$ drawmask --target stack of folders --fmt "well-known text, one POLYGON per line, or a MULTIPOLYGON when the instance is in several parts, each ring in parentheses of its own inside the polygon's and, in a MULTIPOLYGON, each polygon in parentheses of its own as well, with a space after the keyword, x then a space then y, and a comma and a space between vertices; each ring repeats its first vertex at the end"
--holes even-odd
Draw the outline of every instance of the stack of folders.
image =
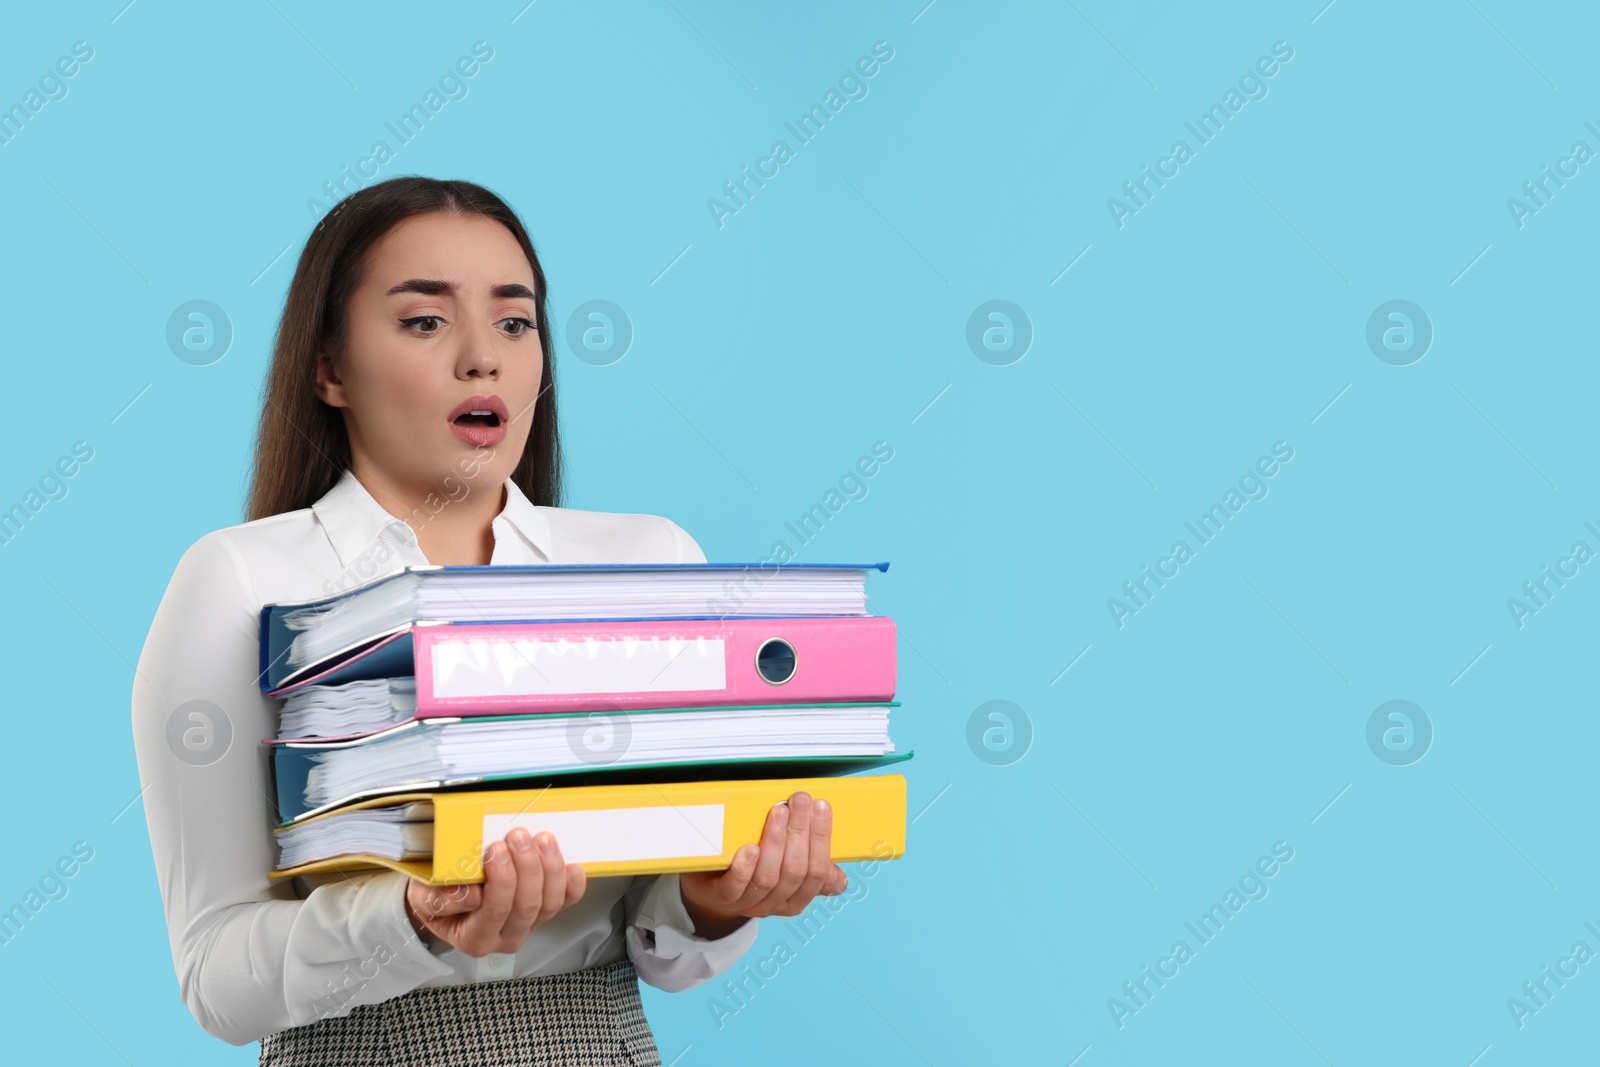
POLYGON ((874 773, 914 755, 895 751, 887 728, 897 680, 894 621, 867 613, 865 582, 877 565, 741 564, 413 566, 331 598, 262 608, 259 688, 283 701, 279 734, 270 745, 279 815, 277 877, 389 867, 435 885, 481 882, 483 848, 518 826, 553 833, 566 860, 597 876, 726 869, 740 846, 759 841, 769 809, 799 789, 830 801, 833 861, 898 858, 906 845, 906 781, 899 773, 874 773))

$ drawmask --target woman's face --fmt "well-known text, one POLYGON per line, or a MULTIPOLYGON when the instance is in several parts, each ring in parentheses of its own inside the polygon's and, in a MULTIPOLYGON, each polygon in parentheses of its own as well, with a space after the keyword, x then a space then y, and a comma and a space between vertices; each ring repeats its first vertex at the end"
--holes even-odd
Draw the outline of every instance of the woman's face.
POLYGON ((535 403, 542 386, 542 341, 537 332, 533 271, 516 239, 500 224, 477 215, 427 214, 404 220, 371 247, 365 258, 363 279, 349 301, 347 348, 337 372, 326 359, 319 361, 317 391, 327 404, 343 409, 356 472, 375 471, 400 490, 448 495, 465 483, 472 489, 496 489, 512 474, 527 444, 535 403))

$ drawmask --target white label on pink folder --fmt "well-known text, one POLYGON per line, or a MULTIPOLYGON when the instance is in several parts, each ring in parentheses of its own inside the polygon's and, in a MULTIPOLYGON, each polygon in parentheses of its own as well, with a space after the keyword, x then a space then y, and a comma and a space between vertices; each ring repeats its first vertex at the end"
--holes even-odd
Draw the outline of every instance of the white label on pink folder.
POLYGON ((604 640, 440 640, 432 646, 431 664, 434 694, 437 698, 654 692, 723 691, 727 686, 725 641, 720 638, 624 638, 604 640))
POLYGON ((720 804, 701 804, 483 815, 483 844, 503 839, 515 826, 525 827, 532 835, 547 829, 554 835, 565 861, 569 863, 646 860, 719 856, 723 853, 724 806, 720 804))

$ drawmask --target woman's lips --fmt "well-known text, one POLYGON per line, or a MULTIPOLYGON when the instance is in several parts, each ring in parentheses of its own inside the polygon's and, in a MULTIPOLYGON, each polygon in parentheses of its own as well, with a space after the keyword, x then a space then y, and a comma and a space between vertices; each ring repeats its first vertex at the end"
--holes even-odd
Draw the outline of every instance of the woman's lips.
POLYGON ((452 431, 465 442, 476 447, 488 447, 497 444, 505 438, 509 419, 509 411, 504 401, 498 396, 477 394, 463 401, 450 413, 449 420, 452 431), (494 426, 470 417, 473 412, 487 412, 494 426))
POLYGON ((467 423, 451 422, 450 427, 455 434, 465 442, 476 447, 489 447, 499 444, 506 436, 507 428, 504 423, 494 426, 467 423))

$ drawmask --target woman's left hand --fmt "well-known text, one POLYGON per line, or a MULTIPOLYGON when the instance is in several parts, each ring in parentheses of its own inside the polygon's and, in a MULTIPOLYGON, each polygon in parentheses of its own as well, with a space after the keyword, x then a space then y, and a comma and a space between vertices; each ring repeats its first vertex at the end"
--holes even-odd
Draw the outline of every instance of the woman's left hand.
POLYGON ((798 915, 807 909, 816 896, 842 894, 849 882, 844 871, 831 861, 832 808, 825 800, 812 798, 806 791, 798 791, 769 811, 759 846, 746 844, 735 853, 731 866, 725 871, 684 872, 680 876, 680 893, 699 936, 713 938, 727 935, 749 918, 798 915))

